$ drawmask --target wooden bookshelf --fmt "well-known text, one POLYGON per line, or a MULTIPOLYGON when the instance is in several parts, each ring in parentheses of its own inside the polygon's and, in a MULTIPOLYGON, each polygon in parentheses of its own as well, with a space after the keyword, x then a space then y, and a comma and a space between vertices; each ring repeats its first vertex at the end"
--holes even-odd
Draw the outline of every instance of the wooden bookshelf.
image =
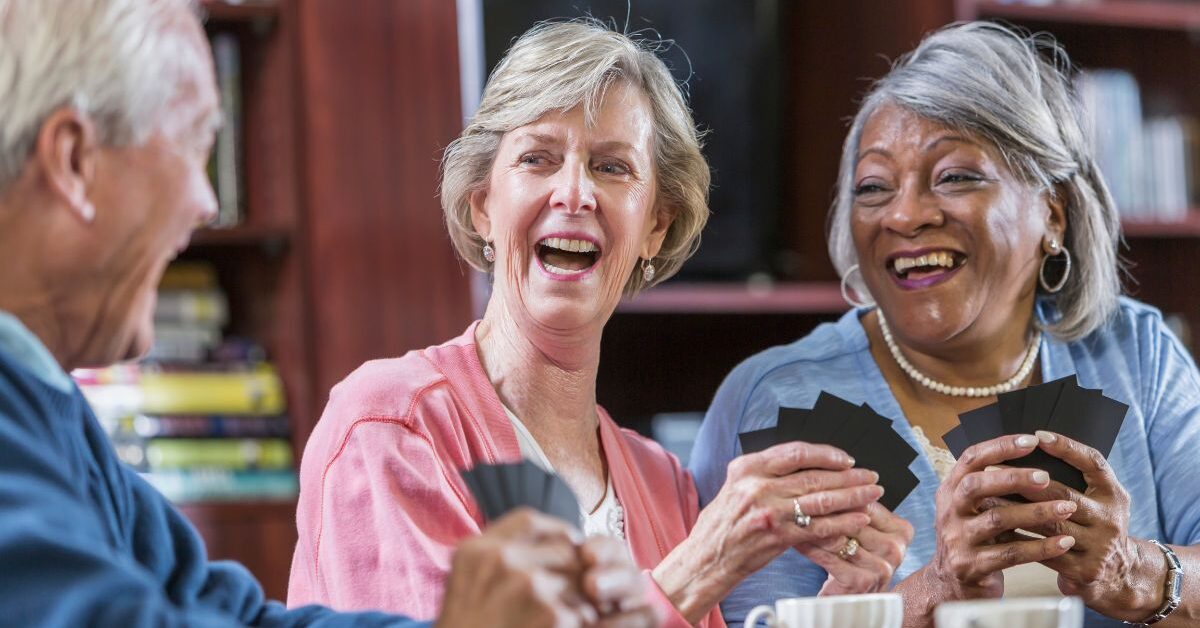
MULTIPOLYGON (((201 0, 209 33, 233 33, 240 48, 241 128, 243 220, 236 227, 199 229, 183 257, 211 262, 229 299, 231 321, 226 333, 251 338, 263 345, 285 384, 296 466, 332 387, 362 362, 437 343, 460 333, 470 321, 470 289, 449 245, 436 196, 438 173, 437 153, 461 130, 455 4, 441 0, 406 0, 401 3, 201 0)), ((296 539, 294 502, 194 502, 180 507, 206 540, 212 557, 239 560, 260 579, 269 598, 284 599, 296 539)))
POLYGON ((841 295, 839 283, 834 282, 790 282, 770 285, 757 286, 745 284, 702 283, 668 283, 654 288, 621 303, 618 309, 620 313, 659 314, 673 313, 684 314, 760 314, 771 313, 824 314, 842 312, 848 307, 841 295))
POLYGON ((1167 222, 1140 221, 1122 220, 1122 231, 1127 238, 1200 238, 1200 209, 1189 210, 1186 220, 1167 222))
POLYGON ((960 15, 972 18, 1001 18, 1016 22, 1051 22, 1071 25, 1084 24, 1180 31, 1200 31, 1200 3, 1165 0, 1104 0, 1084 2, 1059 2, 1047 4, 1013 2, 958 0, 960 15))
POLYGON ((240 23, 271 24, 279 17, 280 7, 278 0, 243 0, 239 2, 232 2, 225 0, 203 0, 200 4, 206 17, 210 23, 227 23, 231 24, 240 23))

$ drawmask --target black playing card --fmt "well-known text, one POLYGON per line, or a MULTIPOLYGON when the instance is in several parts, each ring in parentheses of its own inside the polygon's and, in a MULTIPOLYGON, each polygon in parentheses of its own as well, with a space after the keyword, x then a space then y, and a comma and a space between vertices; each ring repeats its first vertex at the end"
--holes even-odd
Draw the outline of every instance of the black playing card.
POLYGON ((513 509, 523 506, 528 506, 576 525, 580 525, 580 511, 578 503, 572 491, 558 476, 548 473, 528 460, 517 463, 493 465, 482 464, 462 472, 465 483, 479 505, 487 521, 494 521, 513 509))
POLYGON ((841 424, 831 437, 829 444, 848 452, 867 434, 876 428, 881 427, 890 430, 890 421, 878 415, 871 408, 864 406, 847 408, 847 413, 841 417, 841 424))
POLYGON ((777 431, 778 442, 788 442, 796 440, 801 440, 800 436, 804 433, 806 423, 812 411, 810 409, 781 407, 778 414, 777 431))
POLYGON ((741 444, 743 454, 755 453, 766 449, 781 442, 787 442, 779 439, 778 432, 776 427, 768 428, 746 432, 739 435, 739 439, 741 444))
POLYGON ((800 435, 800 440, 812 443, 831 444, 833 437, 842 426, 847 417, 858 412, 858 406, 838 397, 822 391, 818 397, 800 435))
POLYGON ((995 404, 990 404, 959 415, 960 423, 964 428, 971 443, 976 444, 999 437, 1004 434, 999 407, 995 404))
POLYGON ((1001 429, 1003 434, 1019 434, 1021 429, 1023 420, 1023 411, 1028 389, 1020 389, 998 395, 997 405, 1001 416, 1001 429))
POLYGON ((894 512, 903 501, 919 484, 919 479, 909 468, 905 467, 900 470, 889 470, 886 474, 880 470, 880 485, 884 487, 885 491, 884 495, 879 499, 879 503, 889 510, 894 512))
POLYGON ((971 444, 965 428, 961 423, 944 434, 942 438, 950 452, 951 452, 957 460, 962 454, 971 444))
POLYGON ((1022 419, 1019 433, 1031 434, 1046 427, 1049 422, 1064 386, 1069 386, 1073 387, 1077 385, 1075 375, 1069 376, 1027 388, 1026 397, 1022 412, 1022 419))

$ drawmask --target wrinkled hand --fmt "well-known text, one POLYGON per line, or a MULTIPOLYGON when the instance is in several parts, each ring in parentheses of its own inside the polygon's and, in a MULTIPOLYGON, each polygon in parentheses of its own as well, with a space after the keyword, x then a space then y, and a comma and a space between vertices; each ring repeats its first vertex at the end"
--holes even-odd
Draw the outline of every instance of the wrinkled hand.
POLYGON ((1040 448, 1081 471, 1088 486, 1083 494, 1056 482, 1039 491, 1025 491, 1021 495, 1036 501, 1066 500, 1078 506, 1070 519, 1024 529, 1041 534, 1073 537, 1077 541, 1068 553, 1041 562, 1059 573, 1059 588, 1065 595, 1078 595, 1091 608, 1109 617, 1131 621, 1140 621, 1156 611, 1163 601, 1162 584, 1165 574, 1165 564, 1160 550, 1147 542, 1131 539, 1128 535, 1130 499, 1100 451, 1058 434, 1041 431, 1038 435, 1040 448))
POLYGON ((633 564, 624 543, 608 537, 596 536, 587 539, 579 550, 584 571, 582 583, 583 592, 598 611, 600 616, 599 626, 607 628, 636 628, 657 626, 658 619, 645 596, 647 582, 642 571, 633 564))
POLYGON ((870 520, 864 509, 882 495, 882 488, 874 484, 879 476, 872 471, 851 468, 854 461, 844 452, 833 447, 792 441, 734 459, 728 466, 726 482, 716 497, 701 513, 689 537, 667 556, 653 572, 655 580, 687 621, 695 623, 744 578, 767 564, 786 549, 826 539, 856 535, 870 520), (795 520, 793 499, 798 499, 803 512, 812 518, 809 527, 799 527, 795 520))
POLYGON ((1011 468, 987 471, 987 467, 1025 456, 1034 450, 1039 440, 1031 435, 1010 435, 979 443, 967 449, 937 491, 937 545, 934 557, 924 569, 926 580, 940 590, 936 595, 941 600, 1001 596, 1004 589, 1002 570, 1016 565, 1052 559, 1064 555, 1076 541, 1071 535, 1053 534, 1044 539, 1013 538, 1012 532, 1018 528, 1028 530, 1056 524, 1066 520, 1075 510, 1076 504, 1066 499, 1019 504, 994 499, 1010 494, 1034 492, 1045 489, 1049 483, 1049 474, 1035 469, 1011 468), (985 502, 995 505, 983 509, 985 502))
POLYGON ((440 628, 488 626, 501 627, 586 626, 600 621, 600 615, 578 585, 584 573, 582 560, 573 539, 578 533, 565 523, 527 509, 519 509, 498 520, 480 535, 463 541, 454 554, 441 614, 436 625, 440 628))
POLYGON ((871 522, 853 537, 860 543, 858 551, 852 556, 843 559, 839 554, 849 541, 849 537, 840 537, 830 540, 824 540, 796 548, 804 555, 826 571, 829 575, 818 595, 835 595, 880 592, 888 589, 894 573, 901 563, 914 534, 913 526, 906 520, 896 515, 878 503, 872 503, 866 508, 871 522))

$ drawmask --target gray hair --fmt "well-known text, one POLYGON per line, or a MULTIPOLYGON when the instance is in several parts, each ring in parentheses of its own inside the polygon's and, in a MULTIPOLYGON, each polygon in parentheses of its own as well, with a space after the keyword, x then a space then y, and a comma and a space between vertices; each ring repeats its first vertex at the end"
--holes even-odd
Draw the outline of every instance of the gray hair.
POLYGON ((150 137, 177 91, 188 60, 185 40, 170 32, 181 14, 199 15, 194 0, 0 0, 0 113, 0 193, 7 189, 21 174, 43 122, 54 110, 70 106, 94 120, 100 142, 112 146, 138 145, 150 137))
POLYGON ((487 272, 490 265, 480 252, 485 241, 474 231, 469 202, 471 193, 486 188, 488 175, 503 135, 554 111, 566 111, 582 105, 586 122, 592 125, 608 88, 619 80, 643 90, 649 100, 655 129, 654 158, 659 193, 657 210, 671 212, 673 219, 654 263, 657 271, 652 283, 643 282, 641 270, 636 268, 625 285, 627 295, 672 276, 698 247, 700 234, 708 217, 709 168, 701 152, 700 137, 682 92, 663 61, 655 54, 657 43, 616 32, 597 20, 589 18, 562 22, 546 22, 536 25, 517 40, 489 77, 479 108, 461 135, 446 148, 442 164, 441 201, 449 233, 459 255, 476 269, 487 272))
MULTIPOLYGON (((1121 236, 1117 209, 1097 166, 1079 103, 1070 80, 1071 64, 1065 52, 1048 34, 1032 35, 993 23, 973 22, 948 26, 926 37, 915 50, 897 60, 888 74, 873 85, 854 119, 843 148, 836 197, 829 220, 829 252, 834 265, 843 277, 857 261, 850 225, 857 154, 865 122, 881 106, 890 102, 922 117, 987 140, 997 147, 1011 170, 1026 183, 1040 187, 1065 204, 1068 225, 1064 238, 1073 260, 1070 278, 1054 300, 1059 317, 1044 324, 1044 330, 1065 341, 1080 339, 1104 323, 1116 310, 1122 268, 1117 253, 1121 236)), ((862 295, 869 294, 859 277, 846 279, 862 295)))

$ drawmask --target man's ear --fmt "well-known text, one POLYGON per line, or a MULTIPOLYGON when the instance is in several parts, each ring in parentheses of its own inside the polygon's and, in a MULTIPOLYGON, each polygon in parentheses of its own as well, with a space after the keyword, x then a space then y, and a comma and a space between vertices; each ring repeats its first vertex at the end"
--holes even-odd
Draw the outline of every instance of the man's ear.
POLYGON ((652 259, 659 253, 671 224, 675 218, 676 212, 674 208, 665 206, 657 206, 652 217, 653 222, 651 230, 648 234, 644 243, 641 254, 642 259, 652 259))
POLYGON ((42 172, 51 194, 55 195, 82 221, 91 222, 95 215, 95 208, 87 195, 94 182, 99 147, 95 125, 88 117, 73 108, 63 107, 52 112, 43 123, 36 138, 33 158, 42 172))
POLYGON ((491 226, 490 219, 486 207, 487 190, 485 189, 472 191, 469 196, 472 224, 477 234, 486 242, 491 242, 490 237, 491 226))

